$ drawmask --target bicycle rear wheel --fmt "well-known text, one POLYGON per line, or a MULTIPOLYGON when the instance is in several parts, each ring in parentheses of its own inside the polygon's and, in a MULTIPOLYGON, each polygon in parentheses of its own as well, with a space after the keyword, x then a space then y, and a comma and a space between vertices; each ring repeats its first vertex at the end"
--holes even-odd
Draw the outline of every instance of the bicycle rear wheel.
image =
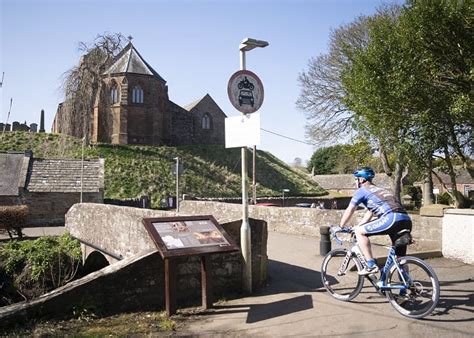
POLYGON ((361 269, 361 265, 359 261, 353 257, 350 258, 347 268, 341 275, 340 270, 347 253, 347 249, 335 249, 326 255, 323 261, 321 269, 321 274, 322 282, 325 287, 334 298, 344 301, 349 301, 355 298, 359 294, 363 287, 364 281, 364 276, 359 276, 357 272, 361 269))
MULTIPOLYGON (((391 289, 387 290, 386 294, 392 306, 401 314, 410 318, 422 318, 430 314, 434 309, 438 303, 440 294, 440 290, 439 281, 433 269, 426 263, 422 260, 416 257, 406 256, 398 259, 399 264, 403 275, 408 284, 408 290, 391 289)), ((392 286, 397 285, 404 285, 403 279, 395 265, 393 265, 387 278, 387 284, 392 286)))

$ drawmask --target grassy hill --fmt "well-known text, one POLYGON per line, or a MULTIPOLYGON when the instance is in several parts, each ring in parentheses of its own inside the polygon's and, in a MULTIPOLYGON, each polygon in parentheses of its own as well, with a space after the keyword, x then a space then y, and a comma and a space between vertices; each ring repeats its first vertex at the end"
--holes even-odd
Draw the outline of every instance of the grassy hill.
MULTIPOLYGON (((198 197, 241 197, 241 191, 241 154, 240 149, 226 149, 222 146, 210 145, 202 145, 167 147, 97 144, 85 147, 85 158, 97 158, 101 156, 105 158, 105 198, 134 198, 143 195, 152 196, 153 207, 158 207, 160 199, 175 193, 175 177, 171 171, 171 167, 175 162, 174 158, 178 156, 185 167, 180 180, 180 192, 198 197)), ((291 168, 271 154, 264 151, 257 151, 256 170, 257 196, 280 196, 282 189, 289 189, 291 196, 313 195, 312 196, 325 194, 324 190, 308 178, 306 174, 291 168)), ((81 158, 81 140, 63 135, 20 132, 6 132, 0 140, 0 151, 18 151, 33 150, 34 157, 51 158, 81 158)), ((251 181, 252 170, 251 162, 252 156, 249 150, 249 180, 251 181)))

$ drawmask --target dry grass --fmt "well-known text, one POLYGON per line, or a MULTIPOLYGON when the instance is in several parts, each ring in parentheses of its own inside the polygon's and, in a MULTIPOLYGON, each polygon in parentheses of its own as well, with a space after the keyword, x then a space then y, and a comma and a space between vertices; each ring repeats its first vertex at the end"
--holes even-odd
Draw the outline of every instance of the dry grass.
POLYGON ((108 335, 119 336, 139 335, 139 336, 152 334, 157 335, 170 335, 175 332, 177 325, 175 321, 167 317, 166 312, 139 312, 137 313, 128 313, 101 318, 97 318, 91 314, 81 314, 79 318, 67 320, 59 320, 32 322, 26 324, 22 324, 4 331, 0 330, 0 336, 33 336, 37 337, 52 336, 104 336, 108 335))

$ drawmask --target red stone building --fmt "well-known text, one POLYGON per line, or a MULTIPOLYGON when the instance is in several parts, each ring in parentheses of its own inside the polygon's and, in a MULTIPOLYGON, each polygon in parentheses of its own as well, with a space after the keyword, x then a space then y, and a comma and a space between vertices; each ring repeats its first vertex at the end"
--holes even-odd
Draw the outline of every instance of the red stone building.
MULTIPOLYGON (((224 123, 226 116, 213 99, 208 95, 183 108, 170 100, 168 94, 168 87, 165 80, 146 62, 130 42, 118 55, 115 61, 103 74, 103 82, 102 89, 96 97, 90 131, 90 139, 94 142, 101 142, 117 144, 179 145, 190 144, 225 144, 224 123)), ((64 128, 58 123, 64 107, 60 103, 53 125, 52 132, 62 133, 64 128)))

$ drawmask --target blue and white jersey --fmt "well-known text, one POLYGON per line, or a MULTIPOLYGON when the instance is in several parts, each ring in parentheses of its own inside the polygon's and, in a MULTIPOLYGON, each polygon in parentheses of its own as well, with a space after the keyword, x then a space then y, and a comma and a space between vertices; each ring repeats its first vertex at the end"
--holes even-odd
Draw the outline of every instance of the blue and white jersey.
POLYGON ((353 205, 357 206, 362 203, 363 205, 375 215, 379 217, 391 213, 405 213, 403 206, 395 200, 394 195, 389 191, 385 189, 373 185, 363 186, 356 191, 353 196, 350 202, 353 205))

